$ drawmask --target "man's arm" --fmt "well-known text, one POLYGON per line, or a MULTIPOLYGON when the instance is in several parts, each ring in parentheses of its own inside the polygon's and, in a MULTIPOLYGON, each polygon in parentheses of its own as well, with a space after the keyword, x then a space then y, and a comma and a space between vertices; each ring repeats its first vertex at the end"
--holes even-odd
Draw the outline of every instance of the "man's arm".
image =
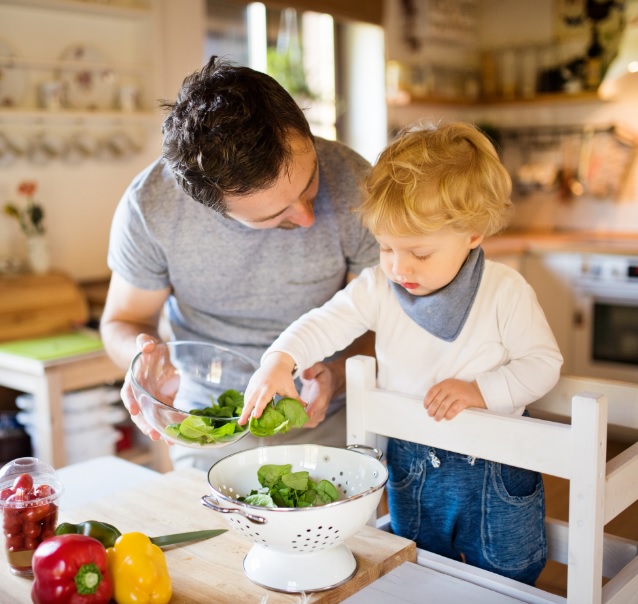
POLYGON ((152 291, 137 288, 129 284, 116 273, 113 272, 102 318, 100 324, 100 332, 106 351, 114 362, 126 372, 124 384, 121 390, 122 401, 130 413, 133 421, 141 431, 154 440, 158 440, 161 436, 145 422, 139 412, 139 407, 133 395, 128 369, 133 358, 141 350, 151 352, 156 342, 160 340, 158 330, 162 307, 170 292, 169 288, 152 291))
POLYGON ((159 341, 158 327, 163 306, 170 292, 170 288, 150 291, 137 288, 129 284, 116 273, 112 273, 106 302, 100 324, 100 332, 106 351, 114 362, 124 370, 128 369, 132 359, 139 350, 136 339, 139 334, 148 334, 159 341))

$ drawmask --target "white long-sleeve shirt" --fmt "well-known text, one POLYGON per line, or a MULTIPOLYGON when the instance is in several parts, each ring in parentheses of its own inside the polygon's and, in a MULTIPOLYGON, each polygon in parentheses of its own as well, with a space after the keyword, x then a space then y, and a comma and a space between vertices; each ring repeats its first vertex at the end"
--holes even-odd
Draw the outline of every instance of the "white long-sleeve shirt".
POLYGON ((526 405, 540 398, 557 383, 563 359, 533 289, 513 268, 487 260, 478 292, 466 322, 458 338, 452 342, 443 341, 419 326, 402 310, 386 277, 379 266, 366 269, 344 289, 321 307, 311 310, 289 326, 268 349, 264 355, 281 350, 292 356, 299 368, 304 369, 346 347, 356 338, 369 330, 376 331, 377 384, 379 388, 424 397, 430 387, 448 378, 477 382, 488 409, 502 413, 522 414, 526 405))

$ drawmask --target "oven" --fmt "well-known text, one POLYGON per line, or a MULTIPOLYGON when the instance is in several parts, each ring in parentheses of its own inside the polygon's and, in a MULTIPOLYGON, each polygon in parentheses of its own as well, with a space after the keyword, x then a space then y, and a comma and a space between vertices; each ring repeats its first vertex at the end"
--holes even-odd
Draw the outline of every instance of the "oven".
POLYGON ((638 258, 618 255, 588 255, 583 262, 580 275, 575 280, 575 305, 573 337, 571 348, 573 359, 572 372, 576 375, 638 383, 638 258))

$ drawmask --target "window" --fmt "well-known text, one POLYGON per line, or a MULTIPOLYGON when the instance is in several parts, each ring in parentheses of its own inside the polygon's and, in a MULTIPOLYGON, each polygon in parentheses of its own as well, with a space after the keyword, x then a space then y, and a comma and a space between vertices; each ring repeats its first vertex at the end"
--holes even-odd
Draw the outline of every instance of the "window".
POLYGON ((209 30, 206 47, 207 56, 218 54, 236 62, 265 72, 274 77, 296 100, 305 111, 312 130, 316 136, 336 140, 336 118, 334 22, 330 15, 308 11, 298 11, 293 8, 267 8, 263 3, 252 3, 244 5, 215 0, 208 0, 209 30))
POLYGON ((330 14, 292 8, 272 8, 263 3, 222 0, 208 0, 208 30, 205 50, 207 58, 214 54, 270 74, 286 88, 305 111, 313 133, 323 138, 343 141, 372 162, 387 142, 387 122, 385 100, 384 36, 381 26, 351 20, 343 21, 333 18, 330 14))

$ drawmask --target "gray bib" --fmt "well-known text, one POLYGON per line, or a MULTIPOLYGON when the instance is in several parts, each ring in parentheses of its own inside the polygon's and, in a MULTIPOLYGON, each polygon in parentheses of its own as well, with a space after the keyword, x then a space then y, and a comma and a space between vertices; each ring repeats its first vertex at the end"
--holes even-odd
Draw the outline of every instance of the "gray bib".
POLYGON ((412 295, 397 283, 391 282, 392 287, 402 308, 411 319, 431 334, 447 342, 454 341, 460 333, 468 317, 479 287, 485 263, 483 249, 479 246, 471 251, 468 257, 456 276, 448 285, 429 295, 423 296, 412 295))

